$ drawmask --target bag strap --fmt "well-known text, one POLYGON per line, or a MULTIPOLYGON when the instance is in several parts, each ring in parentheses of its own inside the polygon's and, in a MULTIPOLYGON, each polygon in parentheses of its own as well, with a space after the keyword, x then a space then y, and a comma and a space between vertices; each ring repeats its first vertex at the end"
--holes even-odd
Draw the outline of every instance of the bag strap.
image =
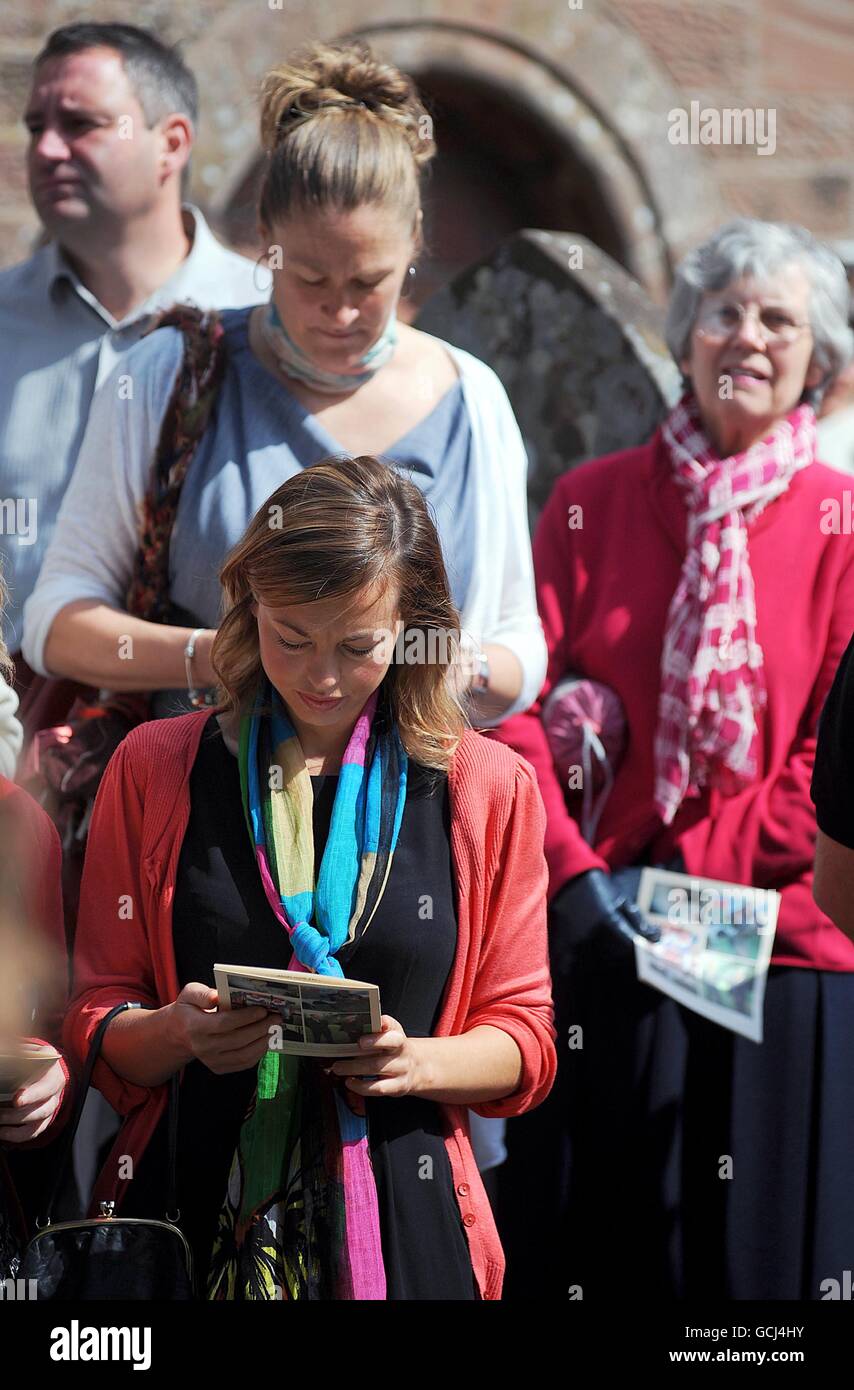
POLYGON ((125 603, 129 614, 156 622, 169 622, 169 546, 185 476, 206 429, 217 400, 226 365, 225 332, 219 312, 178 304, 158 314, 144 337, 162 327, 177 327, 183 335, 183 358, 162 423, 147 492, 140 506, 139 545, 125 603))
MULTIPOLYGON (((122 1012, 132 1009, 150 1009, 157 1006, 128 1001, 114 1006, 102 1018, 92 1039, 78 1089, 72 1114, 63 1135, 54 1181, 46 1204, 44 1218, 35 1222, 38 1230, 51 1224, 53 1211, 64 1179, 70 1167, 74 1142, 91 1085, 92 1073, 100 1055, 104 1035, 111 1022, 122 1012)), ((169 1156, 168 1161, 166 1219, 176 1222, 181 1217, 177 1202, 177 1136, 178 1132, 179 1074, 176 1070, 170 1080, 168 1120, 169 1156)))

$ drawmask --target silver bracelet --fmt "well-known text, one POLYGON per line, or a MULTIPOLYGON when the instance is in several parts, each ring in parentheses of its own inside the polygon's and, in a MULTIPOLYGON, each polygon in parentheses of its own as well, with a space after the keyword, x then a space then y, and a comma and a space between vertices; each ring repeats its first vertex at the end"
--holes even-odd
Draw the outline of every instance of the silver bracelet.
POLYGON ((474 658, 477 663, 477 668, 472 680, 471 689, 476 692, 485 692, 489 690, 490 669, 488 656, 481 650, 474 652, 474 658))
POLYGON ((195 653, 195 645, 198 638, 206 629, 198 628, 192 632, 184 650, 186 679, 189 699, 192 706, 197 709, 206 703, 205 692, 194 685, 192 664, 195 653))

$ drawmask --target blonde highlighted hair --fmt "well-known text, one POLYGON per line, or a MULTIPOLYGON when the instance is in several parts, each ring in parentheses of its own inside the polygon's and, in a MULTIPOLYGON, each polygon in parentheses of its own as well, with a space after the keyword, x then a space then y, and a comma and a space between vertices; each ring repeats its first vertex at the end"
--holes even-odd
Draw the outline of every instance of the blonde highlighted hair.
POLYGON ((355 458, 329 458, 304 470, 278 488, 256 514, 220 572, 226 609, 212 648, 212 664, 219 680, 221 708, 227 712, 246 713, 263 677, 257 622, 251 606, 256 599, 273 608, 335 597, 354 599, 360 592, 383 591, 388 584, 397 586, 403 630, 392 659, 381 684, 408 756, 425 767, 446 771, 468 722, 448 684, 445 672, 460 653, 460 618, 451 598, 438 534, 421 490, 391 467, 368 455, 355 458), (425 659, 405 660, 413 652, 425 659))
POLYGON ((330 207, 347 212, 368 203, 396 207, 415 233, 420 205, 420 175, 435 153, 431 121, 411 78, 377 57, 364 42, 340 44, 313 43, 295 52, 286 63, 268 72, 261 84, 261 140, 269 159, 259 198, 260 220, 268 229, 294 211, 330 207))

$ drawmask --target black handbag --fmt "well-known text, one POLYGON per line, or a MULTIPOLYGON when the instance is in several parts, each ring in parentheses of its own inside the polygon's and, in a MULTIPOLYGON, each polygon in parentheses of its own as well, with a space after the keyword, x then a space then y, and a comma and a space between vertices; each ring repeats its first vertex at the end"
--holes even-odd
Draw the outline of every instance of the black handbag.
POLYGON ((114 1202, 101 1202, 101 1216, 77 1221, 52 1222, 51 1217, 61 1184, 72 1158, 72 1147, 106 1029, 115 1016, 128 1009, 149 1006, 126 1002, 115 1006, 104 1016, 92 1040, 73 1113, 65 1135, 44 1217, 36 1221, 36 1233, 25 1248, 18 1278, 36 1281, 37 1300, 191 1300, 195 1298, 192 1252, 178 1224, 177 1189, 178 1072, 171 1078, 168 1117, 168 1189, 163 1220, 114 1216, 114 1202))

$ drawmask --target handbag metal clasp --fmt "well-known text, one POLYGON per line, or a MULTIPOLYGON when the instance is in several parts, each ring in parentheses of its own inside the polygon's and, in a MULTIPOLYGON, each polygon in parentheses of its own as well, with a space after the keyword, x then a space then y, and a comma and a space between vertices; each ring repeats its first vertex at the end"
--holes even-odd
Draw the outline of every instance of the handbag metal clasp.
POLYGON ((113 1217, 115 1206, 115 1201, 111 1200, 100 1201, 100 1213, 102 1217, 109 1218, 113 1217))

